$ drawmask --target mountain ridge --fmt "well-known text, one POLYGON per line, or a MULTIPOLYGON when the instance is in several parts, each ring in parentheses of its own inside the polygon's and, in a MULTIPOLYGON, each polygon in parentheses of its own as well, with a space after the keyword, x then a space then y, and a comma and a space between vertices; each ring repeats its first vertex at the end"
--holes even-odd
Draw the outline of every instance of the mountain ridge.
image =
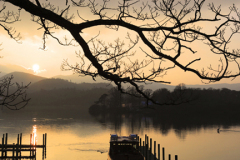
MULTIPOLYGON (((14 76, 13 83, 18 82, 18 83, 29 84, 31 81, 31 86, 35 83, 44 80, 48 81, 47 79, 59 79, 65 80, 64 84, 68 86, 73 86, 75 85, 73 85, 69 83, 78 84, 83 84, 91 88, 90 85, 97 84, 107 84, 111 85, 111 83, 98 77, 96 81, 92 80, 92 78, 90 77, 81 77, 77 75, 68 75, 64 76, 64 75, 55 76, 51 78, 42 77, 40 76, 29 73, 23 72, 12 72, 5 75, 0 78, 1 79, 8 76, 8 77, 12 75, 14 76), (74 78, 73 80, 70 78, 74 78), (78 81, 76 80, 79 79, 78 81)), ((185 84, 187 88, 191 88, 210 89, 208 88, 219 89, 226 88, 232 90, 240 91, 240 83, 234 83, 232 84, 224 83, 216 84, 201 84, 191 85, 185 84)), ((173 85, 169 85, 158 83, 146 83, 148 84, 144 84, 144 89, 152 89, 153 91, 157 89, 165 88, 171 91, 177 86, 173 85)), ((127 87, 127 84, 123 86, 127 87)), ((56 80, 55 80, 56 83, 58 81, 56 80)), ((51 86, 48 88, 52 88, 51 86)), ((45 88, 47 87, 43 87, 41 88, 45 88)), ((52 80, 49 81, 55 81, 53 80, 52 80)), ((79 87, 74 86, 77 88, 79 87)), ((141 83, 138 84, 141 85, 141 83)))
POLYGON ((2 78, 13 76, 14 78, 12 79, 12 83, 23 83, 25 85, 30 83, 32 84, 36 82, 47 78, 39 76, 24 72, 12 72, 10 73, 9 73, 1 77, 0 79, 4 79, 2 78))

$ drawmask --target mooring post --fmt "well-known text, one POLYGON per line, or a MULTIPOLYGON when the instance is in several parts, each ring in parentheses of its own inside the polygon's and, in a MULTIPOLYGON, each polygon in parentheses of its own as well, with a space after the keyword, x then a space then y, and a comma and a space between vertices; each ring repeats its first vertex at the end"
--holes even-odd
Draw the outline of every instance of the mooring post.
POLYGON ((140 149, 141 147, 141 137, 139 142, 140 144, 140 149))
POLYGON ((175 160, 178 160, 178 155, 175 155, 175 160))
POLYGON ((144 146, 143 150, 144 148, 145 158, 147 154, 146 155, 146 151, 147 139, 147 135, 145 133, 145 141, 144 146))
MULTIPOLYGON (((5 142, 5 147, 7 150, 8 137, 8 133, 6 133, 5 142)), ((7 157, 7 151, 5 151, 5 157, 7 157)))
POLYGON ((8 137, 8 133, 6 133, 5 144, 6 145, 7 145, 8 137))
POLYGON ((20 145, 22 145, 22 133, 20 133, 20 145))
POLYGON ((3 149, 6 148, 4 146, 6 145, 4 144, 5 138, 5 134, 3 134, 2 142, 2 154, 5 153, 6 156, 5 150, 4 152, 3 149))
POLYGON ((153 159, 152 158, 152 138, 150 138, 150 149, 149 158, 150 156, 149 160, 153 159))
POLYGON ((169 160, 171 160, 171 154, 169 154, 169 160))
POLYGON ((44 147, 42 150, 42 160, 44 160, 44 147))
POLYGON ((45 133, 45 149, 46 149, 47 137, 47 133, 45 133))
POLYGON ((143 155, 145 155, 144 152, 144 141, 142 141, 143 145, 142 144, 142 149, 141 150, 143 155))
POLYGON ((147 149, 149 149, 149 137, 147 135, 147 149))
POLYGON ((19 152, 18 145, 20 144, 16 144, 16 159, 18 160, 18 150, 19 152))
POLYGON ((46 149, 47 137, 47 133, 45 133, 45 153, 44 151, 45 155, 45 159, 46 157, 46 149))
POLYGON ((20 137, 18 133, 16 148, 16 159, 18 159, 18 147, 20 139, 19 140, 20 137))
MULTIPOLYGON (((20 133, 20 145, 19 149, 21 150, 22 143, 22 133, 20 133)), ((20 152, 20 158, 21 156, 21 151, 20 152)))
POLYGON ((31 150, 32 146, 31 148, 32 144, 32 134, 30 134, 30 156, 32 156, 32 152, 31 150))
POLYGON ((162 155, 163 160, 165 160, 165 150, 163 146, 162 150, 162 154, 163 156, 162 155))
POLYGON ((156 160, 156 141, 154 141, 154 160, 156 160))
POLYGON ((160 160, 160 144, 158 144, 158 160, 160 160))
POLYGON ((145 145, 146 147, 147 139, 147 135, 145 133, 145 145))
POLYGON ((14 159, 14 155, 15 143, 13 143, 13 147, 12 154, 13 159, 14 159))
POLYGON ((148 146, 146 142, 145 146, 145 150, 146 156, 145 154, 146 160, 148 160, 148 146))
POLYGON ((3 156, 4 150, 3 152, 4 146, 4 135, 2 138, 2 150, 1 157, 3 157, 3 156))

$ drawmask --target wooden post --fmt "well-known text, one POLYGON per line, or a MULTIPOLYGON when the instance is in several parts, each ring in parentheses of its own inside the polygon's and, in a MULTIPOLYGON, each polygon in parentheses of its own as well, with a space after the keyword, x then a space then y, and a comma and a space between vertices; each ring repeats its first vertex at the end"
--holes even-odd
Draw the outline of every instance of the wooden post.
POLYGON ((169 160, 171 160, 171 154, 169 154, 169 160))
POLYGON ((31 150, 32 146, 31 148, 32 142, 32 134, 30 134, 30 156, 32 156, 32 152, 31 150))
POLYGON ((146 160, 148 160, 148 137, 147 135, 146 144, 146 160))
POLYGON ((145 133, 145 146, 146 148, 147 139, 147 135, 145 133))
MULTIPOLYGON (((18 151, 18 145, 20 144, 16 144, 16 159, 18 160, 18 153, 19 149, 18 151)), ((18 133, 18 135, 19 135, 19 134, 18 133)), ((19 139, 19 138, 18 137, 18 139, 19 139)))
MULTIPOLYGON (((8 138, 8 133, 6 133, 5 142, 5 147, 7 150, 6 146, 7 148, 8 138)), ((5 151, 5 155, 7 158, 7 151, 5 151)))
POLYGON ((163 156, 162 155, 163 160, 165 160, 165 150, 163 146, 162 150, 162 154, 163 156))
MULTIPOLYGON (((20 133, 20 145, 19 149, 21 150, 22 143, 22 133, 20 133)), ((21 151, 20 152, 20 158, 21 156, 21 151)))
POLYGON ((175 155, 175 160, 178 160, 178 155, 175 155))
POLYGON ((143 141, 143 145, 142 150, 143 155, 145 156, 144 149, 145 143, 144 142, 146 141, 143 141))
POLYGON ((47 133, 45 133, 45 149, 46 149, 47 137, 47 133))
POLYGON ((45 139, 45 134, 43 134, 43 146, 45 146, 44 141, 45 143, 44 137, 45 139))
POLYGON ((156 160, 156 141, 154 141, 154 160, 156 160))
POLYGON ((2 143, 2 155, 5 153, 6 156, 6 152, 3 151, 3 150, 5 147, 4 148, 5 144, 4 145, 5 138, 5 134, 3 134, 2 143))
POLYGON ((160 160, 160 144, 158 144, 158 160, 160 160))
POLYGON ((147 147, 149 150, 149 137, 147 135, 147 147))
MULTIPOLYGON (((44 147, 42 150, 42 160, 44 160, 44 147)), ((43 133, 43 135, 44 135, 44 134, 43 133)))
POLYGON ((5 144, 6 145, 7 145, 8 137, 8 133, 6 133, 5 144))
POLYGON ((4 150, 3 152, 4 146, 4 135, 2 138, 2 150, 1 157, 3 157, 3 156, 4 150))
POLYGON ((152 138, 150 138, 150 152, 149 156, 150 158, 149 159, 151 160, 152 158, 152 138))
POLYGON ((14 152, 15 146, 14 148, 15 144, 16 143, 13 143, 13 147, 12 154, 13 160, 14 158, 14 152))
POLYGON ((45 152, 45 159, 46 157, 46 149, 47 137, 47 133, 45 133, 45 149, 44 147, 45 151, 44 154, 45 152))
POLYGON ((20 133, 20 145, 22 145, 22 133, 20 133))
POLYGON ((142 138, 141 137, 139 142, 140 144, 140 148, 142 145, 142 138))

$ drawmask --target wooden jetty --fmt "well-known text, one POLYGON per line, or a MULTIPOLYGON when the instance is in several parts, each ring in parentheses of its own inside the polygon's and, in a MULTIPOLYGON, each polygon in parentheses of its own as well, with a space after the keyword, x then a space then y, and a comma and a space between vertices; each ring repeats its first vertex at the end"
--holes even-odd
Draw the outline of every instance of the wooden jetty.
POLYGON ((42 148, 43 150, 43 155, 42 159, 46 158, 46 151, 47 133, 43 134, 43 144, 41 145, 37 145, 33 134, 30 135, 30 143, 28 144, 22 144, 22 133, 17 135, 19 136, 17 138, 17 143, 9 144, 8 143, 8 133, 4 134, 3 135, 2 140, 2 144, 0 144, 0 153, 1 151, 0 159, 5 159, 9 158, 16 159, 36 159, 36 149, 38 148, 42 148), (22 156, 22 152, 29 152, 29 156, 22 156))
MULTIPOLYGON (((152 138, 150 138, 150 144, 149 142, 149 138, 145 133, 145 141, 141 141, 143 140, 138 136, 139 146, 139 151, 144 155, 145 159, 146 160, 167 160, 165 156, 165 149, 166 148, 162 147, 162 151, 161 152, 160 144, 157 145, 157 148, 156 146, 156 142, 155 140, 153 146, 152 143, 152 138), (156 152, 157 149, 157 154, 156 152)), ((178 155, 176 155, 174 156, 175 160, 178 160, 178 155)), ((171 154, 168 155, 168 160, 171 160, 171 154)))

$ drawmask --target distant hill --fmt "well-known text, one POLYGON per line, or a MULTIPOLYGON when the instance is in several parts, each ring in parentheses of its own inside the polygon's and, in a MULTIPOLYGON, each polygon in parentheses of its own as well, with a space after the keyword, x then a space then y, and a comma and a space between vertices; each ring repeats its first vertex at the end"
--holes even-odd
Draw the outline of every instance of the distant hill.
POLYGON ((171 91, 175 89, 174 88, 177 86, 163 84, 161 83, 145 83, 147 84, 142 83, 138 83, 138 85, 144 85, 144 89, 149 89, 153 90, 153 91, 158 89, 165 88, 171 91))
POLYGON ((32 70, 28 70, 25 68, 21 66, 17 65, 13 65, 7 64, 9 65, 0 65, 0 72, 6 73, 7 74, 13 72, 22 72, 31 74, 35 74, 34 73, 32 70))
POLYGON ((106 83, 81 83, 79 84, 70 82, 70 81, 57 78, 53 78, 49 79, 44 79, 35 83, 31 85, 29 90, 30 92, 42 90, 46 90, 61 89, 67 88, 71 89, 72 88, 80 90, 89 90, 95 88, 104 88, 109 89, 113 86, 106 83))
POLYGON ((0 77, 1 77, 7 74, 8 73, 0 71, 0 77))
POLYGON ((191 88, 199 88, 203 89, 203 88, 207 89, 211 88, 218 89, 227 88, 231 90, 233 90, 240 91, 240 83, 229 84, 225 83, 217 84, 212 83, 214 84, 200 85, 186 85, 186 87, 191 88))
POLYGON ((45 90, 49 90, 63 88, 76 88, 76 84, 70 82, 66 80, 60 79, 44 79, 42 80, 41 80, 35 83, 31 84, 30 89, 28 90, 32 91, 45 90))
MULTIPOLYGON (((109 81, 103 80, 100 78, 96 78, 96 81, 92 80, 93 79, 89 76, 84 76, 86 77, 79 76, 75 74, 73 75, 64 76, 62 75, 56 76, 53 78, 58 78, 63 79, 76 83, 95 83, 99 83, 104 82, 109 83, 109 81)), ((191 85, 186 85, 187 88, 202 88, 200 89, 206 88, 204 89, 212 88, 216 89, 227 88, 231 90, 233 90, 240 91, 240 83, 230 84, 225 83, 219 84, 211 83, 213 84, 209 84, 191 85)), ((147 84, 141 83, 137 83, 140 85, 144 85, 145 90, 146 89, 150 89, 154 90, 158 89, 165 88, 171 91, 173 91, 176 86, 177 85, 171 85, 160 83, 152 83, 148 82, 147 84)), ((123 85, 125 88, 130 85, 127 84, 124 84, 123 85)))
POLYGON ((73 75, 60 75, 52 77, 53 78, 58 78, 70 81, 76 83, 85 83, 83 82, 88 83, 99 83, 106 82, 106 83, 109 81, 104 80, 99 77, 96 78, 96 81, 93 80, 91 76, 80 76, 76 74, 71 74, 73 75))
MULTIPOLYGON (((31 82, 30 91, 43 89, 47 90, 57 88, 70 88, 83 89, 85 90, 95 88, 109 88, 114 87, 113 85, 108 82, 110 81, 103 80, 99 77, 98 77, 95 82, 90 76, 82 77, 75 74, 66 76, 60 75, 50 79, 28 73, 22 72, 12 72, 2 76, 5 73, 0 73, 1 79, 5 77, 8 77, 12 75, 14 76, 13 82, 15 83, 16 82, 20 83, 27 84, 31 82)), ((203 89, 204 88, 206 89, 211 88, 216 89, 227 88, 231 90, 233 90, 240 91, 240 83, 230 84, 225 83, 217 84, 211 83, 213 84, 188 85, 186 84, 187 89, 188 88, 199 88, 203 89)), ((177 86, 173 85, 170 85, 158 83, 149 83, 145 84, 143 83, 139 83, 139 85, 144 85, 144 89, 152 89, 153 91, 157 89, 165 88, 171 91, 177 86)), ((126 87, 130 85, 124 84, 122 85, 126 88, 126 87)), ((0 69, 1 72, 1 68, 0 69)))
POLYGON ((41 80, 45 79, 47 78, 42 77, 27 73, 21 72, 14 72, 7 74, 1 77, 0 79, 3 79, 5 77, 10 77, 12 74, 14 77, 14 78, 12 82, 15 83, 15 82, 19 83, 23 83, 25 85, 30 83, 31 81, 31 85, 32 84, 41 80))

